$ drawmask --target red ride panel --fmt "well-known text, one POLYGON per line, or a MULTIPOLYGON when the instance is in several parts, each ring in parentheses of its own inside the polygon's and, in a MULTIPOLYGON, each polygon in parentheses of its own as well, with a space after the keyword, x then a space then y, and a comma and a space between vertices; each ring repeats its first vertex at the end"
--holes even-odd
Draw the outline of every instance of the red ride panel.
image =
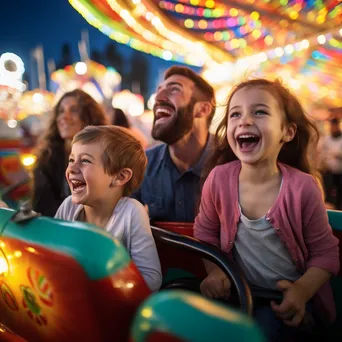
POLYGON ((43 341, 55 342, 66 341, 104 341, 108 340, 124 341, 128 340, 128 332, 132 319, 137 307, 151 293, 133 262, 112 276, 98 281, 91 281, 87 277, 81 266, 72 258, 39 246, 29 245, 24 242, 8 238, 0 238, 0 247, 8 259, 9 267, 9 272, 0 278, 0 322, 26 340, 38 342, 43 341))
MULTIPOLYGON (((203 279, 206 277, 206 272, 202 260, 198 257, 193 255, 189 252, 183 251, 167 245, 163 244, 157 243, 157 247, 159 256, 161 262, 163 275, 171 268, 176 268, 184 270, 189 272, 193 274, 198 278, 203 279)), ((179 222, 155 222, 154 226, 173 232, 193 237, 193 223, 179 222)))

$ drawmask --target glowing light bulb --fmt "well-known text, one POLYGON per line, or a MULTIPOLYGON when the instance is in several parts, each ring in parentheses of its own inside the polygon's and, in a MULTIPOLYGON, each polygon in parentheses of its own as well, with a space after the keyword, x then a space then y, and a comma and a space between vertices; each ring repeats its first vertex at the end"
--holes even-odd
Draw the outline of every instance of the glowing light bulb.
POLYGON ((275 49, 275 53, 277 57, 280 57, 284 55, 284 51, 283 48, 279 47, 278 47, 275 49))
POLYGON ((9 128, 15 128, 17 125, 17 120, 11 119, 9 120, 8 120, 7 124, 9 128))
POLYGON ((286 54, 289 55, 293 53, 294 52, 294 48, 293 45, 289 44, 290 45, 286 45, 284 49, 286 54))
POLYGON ((318 43, 320 44, 324 44, 326 41, 326 37, 323 35, 319 35, 317 38, 318 43))
POLYGON ((76 62, 75 68, 75 72, 79 75, 83 75, 87 73, 87 67, 86 63, 82 62, 78 62, 77 64, 76 62))

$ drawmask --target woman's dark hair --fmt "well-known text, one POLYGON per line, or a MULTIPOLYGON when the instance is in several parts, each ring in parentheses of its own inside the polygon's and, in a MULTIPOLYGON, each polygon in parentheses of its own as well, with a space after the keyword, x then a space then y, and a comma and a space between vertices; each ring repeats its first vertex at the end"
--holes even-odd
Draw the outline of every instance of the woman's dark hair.
POLYGON ((278 158, 279 161, 314 176, 318 181, 320 177, 311 154, 315 151, 319 137, 319 133, 316 126, 306 115, 299 101, 288 89, 283 86, 279 80, 271 81, 264 79, 252 79, 241 83, 235 86, 232 91, 227 102, 226 111, 224 116, 217 128, 215 136, 215 148, 212 156, 208 162, 206 168, 203 173, 203 182, 216 165, 224 164, 237 159, 227 141, 227 127, 230 102, 235 93, 239 90, 246 87, 259 87, 264 89, 274 96, 278 102, 280 109, 284 112, 287 123, 294 123, 297 127, 296 135, 292 141, 285 143, 280 151, 278 158))
POLYGON ((118 108, 113 108, 113 117, 112 124, 118 126, 124 127, 126 128, 130 128, 130 124, 126 116, 122 110, 118 108))
POLYGON ((52 114, 50 121, 45 133, 38 143, 37 149, 37 165, 42 164, 49 164, 52 158, 59 159, 63 164, 65 161, 64 141, 59 133, 57 125, 57 118, 62 101, 68 97, 74 97, 77 101, 79 108, 80 118, 85 127, 89 125, 103 125, 107 124, 106 114, 100 105, 89 95, 80 89, 77 89, 66 93, 62 96, 54 108, 52 114))

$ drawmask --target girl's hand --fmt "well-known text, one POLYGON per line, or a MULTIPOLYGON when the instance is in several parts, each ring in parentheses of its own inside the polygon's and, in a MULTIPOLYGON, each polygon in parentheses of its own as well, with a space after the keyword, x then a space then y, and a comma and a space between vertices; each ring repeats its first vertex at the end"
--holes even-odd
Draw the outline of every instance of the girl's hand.
POLYGON ((200 286, 201 292, 205 296, 211 298, 228 298, 230 295, 231 282, 222 270, 218 268, 214 268, 202 282, 200 286))
POLYGON ((280 305, 278 305, 273 301, 271 302, 271 306, 273 310, 277 315, 287 325, 293 327, 299 326, 303 319, 305 314, 306 308, 306 304, 308 299, 307 294, 304 287, 297 283, 293 283, 287 280, 282 280, 277 282, 277 288, 283 292, 283 299, 280 305))

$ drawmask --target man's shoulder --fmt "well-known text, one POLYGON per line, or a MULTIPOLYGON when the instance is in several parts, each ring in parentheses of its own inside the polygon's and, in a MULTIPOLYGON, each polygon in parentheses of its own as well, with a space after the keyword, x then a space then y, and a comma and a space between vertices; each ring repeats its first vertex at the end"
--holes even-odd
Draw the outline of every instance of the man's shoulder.
POLYGON ((158 145, 157 145, 150 148, 146 150, 146 154, 149 160, 153 158, 159 157, 160 156, 164 154, 167 147, 167 144, 163 143, 158 145))
POLYGON ((147 171, 145 177, 150 172, 154 173, 158 168, 161 162, 165 159, 165 156, 167 149, 168 144, 162 143, 147 150, 146 153, 148 161, 147 167, 147 171))

